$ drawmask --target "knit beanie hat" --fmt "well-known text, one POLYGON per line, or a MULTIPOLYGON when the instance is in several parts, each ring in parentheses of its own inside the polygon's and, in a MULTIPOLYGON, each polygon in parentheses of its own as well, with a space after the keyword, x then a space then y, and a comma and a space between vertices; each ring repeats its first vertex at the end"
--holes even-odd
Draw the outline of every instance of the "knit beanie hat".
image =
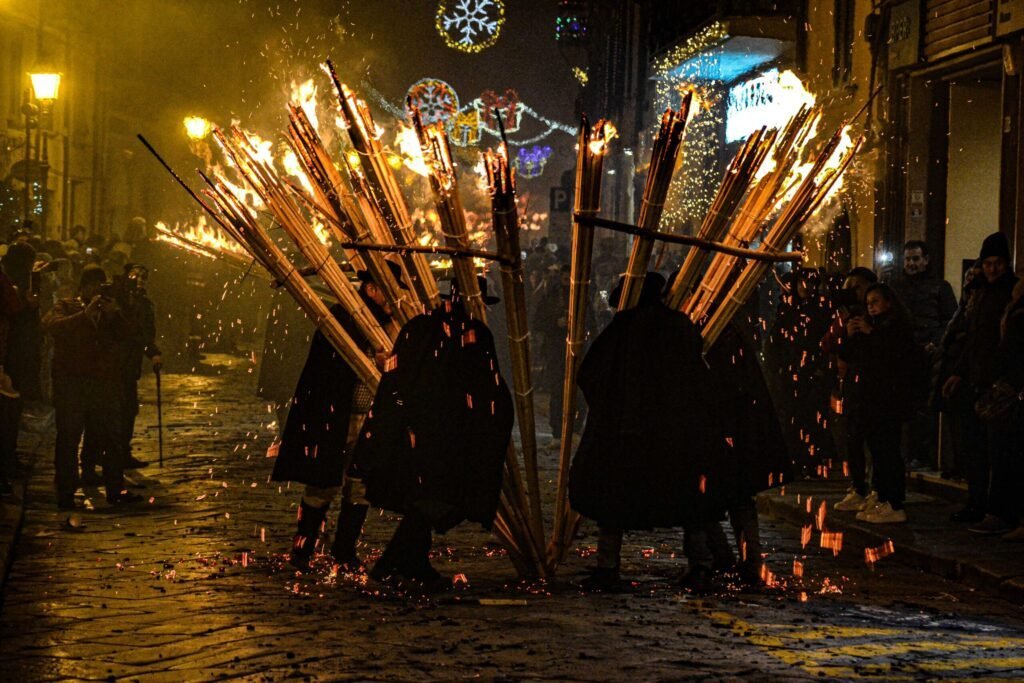
POLYGON ((986 237, 983 243, 979 259, 983 261, 988 258, 997 256, 1005 259, 1008 263, 1012 260, 1010 254, 1009 244, 1006 235, 1000 232, 996 232, 986 237))

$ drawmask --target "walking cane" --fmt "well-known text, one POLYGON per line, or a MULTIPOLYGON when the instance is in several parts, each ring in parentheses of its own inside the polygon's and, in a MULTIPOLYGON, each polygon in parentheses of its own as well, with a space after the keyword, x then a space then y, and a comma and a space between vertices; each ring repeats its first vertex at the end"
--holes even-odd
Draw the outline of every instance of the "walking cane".
POLYGON ((161 372, 159 368, 154 368, 156 380, 156 384, 158 428, 158 441, 159 463, 159 467, 163 468, 163 437, 162 414, 161 378, 161 372))

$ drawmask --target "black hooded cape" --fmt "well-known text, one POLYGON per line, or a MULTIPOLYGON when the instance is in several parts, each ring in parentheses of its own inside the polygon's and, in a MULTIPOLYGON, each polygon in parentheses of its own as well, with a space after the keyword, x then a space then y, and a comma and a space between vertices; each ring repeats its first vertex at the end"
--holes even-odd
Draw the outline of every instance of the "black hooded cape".
MULTIPOLYGON (((272 476, 273 481, 292 481, 323 488, 342 485, 350 455, 345 448, 354 390, 358 380, 356 374, 319 329, 314 335, 307 358, 298 382, 284 429, 272 476)), ((336 303, 329 309, 360 348, 365 348, 368 343, 348 313, 336 303)), ((364 298, 374 315, 384 324, 389 318, 375 303, 364 298)))
POLYGON ((701 524, 719 519, 731 490, 733 459, 721 425, 717 381, 702 360, 702 341, 698 330, 685 314, 675 312, 657 301, 616 314, 609 326, 595 339, 580 368, 578 383, 590 408, 583 436, 572 464, 569 487, 571 508, 602 526, 626 530, 701 524))
POLYGON ((355 451, 353 473, 364 481, 368 501, 375 506, 404 514, 414 510, 425 517, 441 534, 465 519, 489 528, 494 520, 514 417, 512 398, 498 368, 493 337, 486 324, 469 318, 460 304, 447 302, 438 309, 410 320, 401 330, 355 451))
POLYGON ((706 358, 717 380, 721 412, 727 437, 731 441, 736 463, 735 477, 730 503, 741 502, 760 492, 793 481, 793 467, 786 440, 762 370, 748 326, 738 322, 730 324, 708 352, 706 358))

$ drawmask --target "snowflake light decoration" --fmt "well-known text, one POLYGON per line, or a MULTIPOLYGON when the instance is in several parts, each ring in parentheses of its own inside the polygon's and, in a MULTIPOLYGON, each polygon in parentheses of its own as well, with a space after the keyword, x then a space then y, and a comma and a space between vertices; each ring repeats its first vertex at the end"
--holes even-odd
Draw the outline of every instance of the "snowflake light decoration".
POLYGON ((491 47, 498 40, 504 20, 504 0, 455 0, 451 2, 443 0, 438 5, 435 24, 436 28, 448 47, 469 53, 476 53, 491 47))
POLYGON ((424 78, 412 85, 407 92, 406 101, 412 106, 418 109, 424 124, 441 123, 447 126, 451 120, 459 111, 459 101, 455 90, 447 83, 438 79, 430 78, 424 78))

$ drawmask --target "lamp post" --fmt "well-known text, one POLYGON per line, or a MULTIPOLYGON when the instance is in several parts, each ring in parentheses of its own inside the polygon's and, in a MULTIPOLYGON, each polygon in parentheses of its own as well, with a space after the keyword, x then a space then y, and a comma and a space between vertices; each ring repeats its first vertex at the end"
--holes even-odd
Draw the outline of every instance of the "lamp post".
POLYGON ((43 230, 46 231, 45 218, 46 178, 48 170, 43 163, 43 153, 42 146, 45 142, 43 122, 49 123, 52 113, 53 104, 59 96, 62 74, 48 69, 37 69, 29 73, 34 101, 28 102, 24 110, 26 115, 26 205, 24 215, 25 222, 28 218, 32 194, 30 189, 31 181, 29 170, 30 143, 29 143, 31 124, 34 118, 37 124, 36 160, 39 165, 40 218, 43 230))

